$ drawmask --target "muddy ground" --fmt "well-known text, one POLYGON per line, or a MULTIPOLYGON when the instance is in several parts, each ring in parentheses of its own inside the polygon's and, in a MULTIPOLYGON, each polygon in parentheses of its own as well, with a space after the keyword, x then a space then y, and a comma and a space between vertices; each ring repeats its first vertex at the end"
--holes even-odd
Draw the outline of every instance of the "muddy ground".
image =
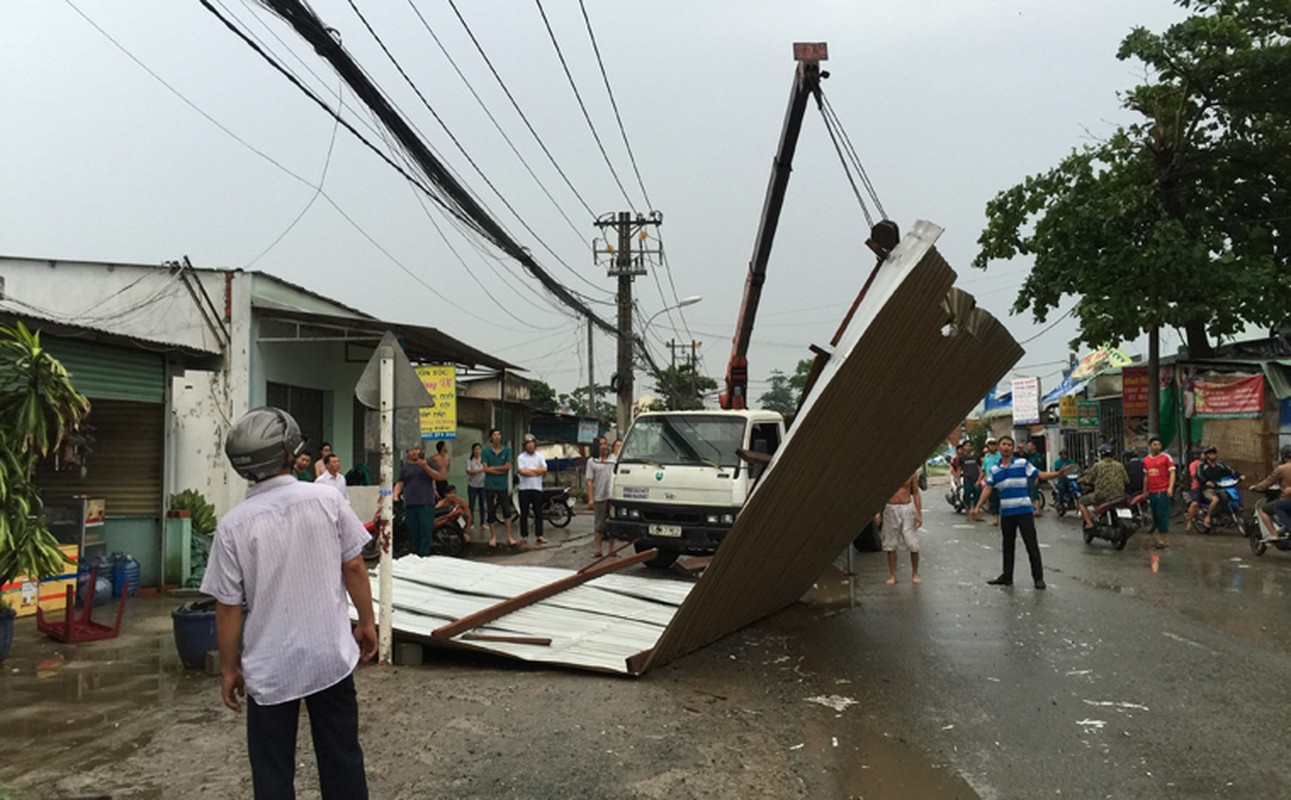
MULTIPOLYGON (((902 736, 898 714, 883 713, 872 700, 886 685, 857 668, 822 668, 823 661, 800 647, 797 632, 833 615, 851 613, 847 579, 834 570, 802 604, 640 679, 533 668, 500 659, 458 652, 430 651, 420 667, 363 667, 356 676, 361 706, 361 730, 372 794, 375 798, 844 798, 976 798, 968 783, 902 736), (808 698, 832 698, 839 711, 808 698)), ((250 797, 243 718, 222 708, 217 679, 181 666, 174 651, 169 614, 175 598, 131 600, 121 639, 78 646, 59 646, 38 635, 29 621, 19 623, 15 647, 0 676, 0 798, 59 798, 102 796, 117 798, 250 797)), ((585 514, 540 550, 491 556, 479 548, 471 557, 581 567, 592 553, 585 514)), ((302 798, 317 797, 317 772, 303 719, 297 786, 302 798)))

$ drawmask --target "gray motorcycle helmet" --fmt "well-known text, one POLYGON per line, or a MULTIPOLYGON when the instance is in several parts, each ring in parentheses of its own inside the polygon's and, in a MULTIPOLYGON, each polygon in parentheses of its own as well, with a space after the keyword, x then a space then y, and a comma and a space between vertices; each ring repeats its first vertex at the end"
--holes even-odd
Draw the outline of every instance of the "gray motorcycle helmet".
POLYGON ((297 423, 288 413, 278 408, 266 406, 250 410, 236 423, 226 439, 225 452, 235 470, 247 480, 258 482, 278 474, 291 464, 305 444, 297 423))

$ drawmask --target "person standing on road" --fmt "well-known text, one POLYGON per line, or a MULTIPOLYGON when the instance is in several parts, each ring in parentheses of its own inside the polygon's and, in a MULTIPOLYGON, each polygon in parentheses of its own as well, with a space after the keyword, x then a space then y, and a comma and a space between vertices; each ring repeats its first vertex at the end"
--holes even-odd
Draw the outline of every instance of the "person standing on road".
POLYGON ((493 548, 497 547, 495 527, 500 513, 503 522, 508 546, 514 546, 519 543, 513 538, 511 530, 511 516, 509 494, 509 478, 512 465, 512 452, 510 448, 502 445, 501 432, 495 428, 489 431, 490 445, 482 451, 482 461, 485 473, 485 488, 489 534, 488 547, 493 548))
POLYGON ((371 537, 348 505, 333 489, 299 481, 290 472, 303 439, 294 418, 275 407, 250 410, 229 432, 224 451, 238 474, 254 483, 244 500, 219 522, 200 591, 216 598, 216 623, 224 705, 238 713, 247 704, 247 739, 255 798, 293 798, 300 700, 306 703, 317 763, 321 795, 326 800, 361 800, 368 797, 363 755, 359 742, 358 707, 353 672, 359 661, 371 660, 378 646, 368 574, 361 553, 371 537), (357 608, 358 625, 351 631, 346 594, 357 608))
MULTIPOLYGON (((900 542, 904 542, 910 554, 913 584, 921 584, 921 579, 918 572, 919 558, 919 545, 916 531, 922 526, 921 495, 918 484, 918 473, 912 475, 890 498, 882 511, 880 533, 882 549, 886 552, 889 566, 887 585, 895 585, 897 556, 896 551, 900 542)), ((880 515, 876 515, 876 522, 880 522, 880 515)))
POLYGON ((308 482, 313 482, 317 479, 312 467, 312 457, 308 451, 302 450, 297 456, 294 462, 293 474, 299 481, 308 482))
POLYGON ((430 459, 434 464, 437 471, 442 473, 444 477, 436 479, 435 483, 436 493, 437 497, 443 497, 447 492, 448 481, 447 480, 451 459, 445 440, 439 440, 436 444, 436 451, 434 456, 430 459))
POLYGON ((314 481, 317 483, 330 486, 336 490, 348 501, 348 494, 347 481, 340 471, 340 463, 338 454, 331 453, 324 460, 325 472, 314 481))
POLYGON ((530 433, 523 436, 523 449, 516 462, 519 477, 520 537, 523 546, 528 544, 529 519, 532 514, 535 536, 535 544, 542 545, 548 543, 543 534, 543 475, 547 472, 546 459, 541 455, 536 453, 536 437, 530 433))
POLYGON ((980 494, 980 487, 982 476, 982 471, 980 458, 975 452, 971 441, 966 440, 964 444, 963 453, 960 458, 960 466, 963 497, 963 504, 967 512, 968 522, 976 521, 977 515, 975 508, 980 494))
POLYGON ((1154 436, 1149 439, 1149 455, 1142 459, 1144 475, 1144 485, 1153 517, 1154 548, 1162 549, 1168 546, 1166 538, 1169 528, 1171 504, 1177 473, 1176 466, 1171 456, 1163 451, 1163 443, 1160 437, 1154 436))
POLYGON ((1000 522, 1002 535, 1003 571, 997 578, 987 581, 989 585, 1012 586, 1016 538, 1020 532, 1028 556, 1035 588, 1044 591, 1043 566, 1034 521, 1034 507, 1029 497, 1028 480, 1033 474, 1040 480, 1052 480, 1065 472, 1042 472, 1024 458, 1014 458, 1014 440, 1007 435, 999 440, 1000 460, 987 475, 983 497, 977 501, 976 512, 994 492, 999 494, 1000 522))
POLYGON ((1262 539, 1266 541, 1291 535, 1291 445, 1284 445, 1280 450, 1281 463, 1263 480, 1249 487, 1251 491, 1259 492, 1276 485, 1280 487, 1280 495, 1277 501, 1265 504, 1257 510, 1264 524, 1264 529, 1267 533, 1262 539), (1277 527, 1273 524, 1276 519, 1277 527))
POLYGON ((1193 451, 1191 460, 1188 465, 1189 485, 1189 502, 1186 514, 1186 529, 1191 530, 1197 514, 1204 499, 1201 489, 1198 472, 1203 461, 1200 451, 1193 451))
POLYGON ((476 442, 472 446, 466 469, 468 497, 468 508, 473 514, 477 507, 479 513, 474 518, 479 528, 483 529, 486 515, 485 498, 485 476, 484 466, 481 459, 482 445, 476 442))
POLYGON ((602 542, 605 536, 611 490, 611 485, 616 457, 610 453, 610 448, 605 436, 597 436, 594 451, 588 459, 585 474, 587 485, 588 508, 594 512, 593 529, 595 557, 603 557, 602 542))
POLYGON ((434 528, 436 496, 435 481, 446 479, 447 475, 438 471, 433 463, 427 460, 419 442, 407 448, 406 462, 402 465, 396 482, 393 487, 393 498, 394 502, 403 501, 405 524, 409 535, 411 551, 420 557, 430 556, 434 528))
MULTIPOLYGON (((994 467, 999 464, 1001 457, 998 440, 994 437, 988 437, 985 442, 986 451, 982 458, 983 486, 984 492, 985 483, 994 467)), ((988 492, 981 495, 988 500, 988 509, 992 516, 991 525, 999 525, 1000 499, 997 495, 992 497, 988 492)))

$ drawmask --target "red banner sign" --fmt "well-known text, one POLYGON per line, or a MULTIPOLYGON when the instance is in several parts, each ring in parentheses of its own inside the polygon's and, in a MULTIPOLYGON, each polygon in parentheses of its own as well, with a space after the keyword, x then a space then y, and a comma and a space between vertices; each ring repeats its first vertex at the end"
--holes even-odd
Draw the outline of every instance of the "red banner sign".
POLYGON ((1127 366, 1122 368, 1122 412, 1124 416, 1149 416, 1149 387, 1148 366, 1143 366, 1127 366))
POLYGON ((1257 417, 1262 414, 1264 405, 1264 379, 1262 375, 1244 376, 1213 375, 1194 380, 1194 418, 1222 418, 1257 417))

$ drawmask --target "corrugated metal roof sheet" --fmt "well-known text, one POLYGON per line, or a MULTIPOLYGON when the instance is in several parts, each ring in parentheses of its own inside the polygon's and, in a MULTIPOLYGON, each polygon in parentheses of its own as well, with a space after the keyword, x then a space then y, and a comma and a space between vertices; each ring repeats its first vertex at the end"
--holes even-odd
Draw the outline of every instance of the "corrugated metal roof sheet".
MULTIPOLYGON (((453 645, 542 663, 626 674, 628 658, 652 648, 693 584, 669 579, 609 574, 507 615, 471 632, 476 633, 551 638, 551 645, 472 641, 454 638, 453 645)), ((571 570, 536 566, 507 566, 452 558, 407 556, 394 562, 394 629, 401 634, 428 639, 437 627, 575 573, 571 570)), ((374 608, 379 600, 379 584, 374 576, 371 581, 374 608)))

